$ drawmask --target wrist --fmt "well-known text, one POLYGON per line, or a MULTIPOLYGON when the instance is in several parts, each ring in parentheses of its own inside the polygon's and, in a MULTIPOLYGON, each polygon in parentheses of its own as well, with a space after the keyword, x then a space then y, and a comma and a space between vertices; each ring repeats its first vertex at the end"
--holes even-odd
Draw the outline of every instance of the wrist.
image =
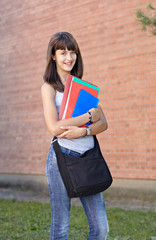
POLYGON ((82 130, 82 137, 86 136, 87 134, 87 132, 86 127, 81 128, 82 130))

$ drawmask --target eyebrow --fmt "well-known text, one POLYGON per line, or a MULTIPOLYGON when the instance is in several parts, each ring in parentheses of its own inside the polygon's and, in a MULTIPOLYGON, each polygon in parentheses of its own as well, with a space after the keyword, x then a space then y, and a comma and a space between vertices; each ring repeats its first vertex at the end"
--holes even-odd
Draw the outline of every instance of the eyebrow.
POLYGON ((66 49, 68 50, 64 49, 60 49, 60 51, 67 52, 67 51, 74 52, 76 52, 74 50, 70 50, 66 49))

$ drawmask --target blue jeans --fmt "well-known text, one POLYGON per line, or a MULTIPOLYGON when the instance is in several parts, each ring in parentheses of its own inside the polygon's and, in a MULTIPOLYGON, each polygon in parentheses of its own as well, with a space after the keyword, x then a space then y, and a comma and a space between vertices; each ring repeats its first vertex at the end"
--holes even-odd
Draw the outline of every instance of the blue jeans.
MULTIPOLYGON (((46 173, 49 191, 50 196, 51 210, 51 229, 50 240, 67 240, 68 238, 70 215, 71 200, 68 196, 66 189, 63 182, 58 168, 57 161, 55 153, 53 149, 53 144, 51 143, 47 160, 46 173)), ((81 197, 80 200, 85 211, 88 220, 89 228, 88 240, 105 240, 109 230, 105 205, 102 192, 97 194, 86 197, 81 197)), ((77 156, 80 154, 61 147, 61 150, 65 153, 71 155, 77 156)))

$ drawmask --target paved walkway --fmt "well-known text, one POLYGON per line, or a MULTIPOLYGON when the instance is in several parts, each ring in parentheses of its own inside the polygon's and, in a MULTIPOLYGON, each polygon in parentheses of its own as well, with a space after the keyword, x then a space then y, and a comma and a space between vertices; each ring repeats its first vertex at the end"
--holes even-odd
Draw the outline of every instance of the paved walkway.
MULTIPOLYGON (((104 196, 107 210, 108 208, 112 208, 117 207, 124 209, 131 209, 147 211, 150 210, 156 212, 156 193, 142 193, 126 191, 122 191, 117 189, 116 190, 112 189, 110 193, 110 191, 105 191, 104 196)), ((45 193, 41 193, 33 191, 9 188, 0 188, 0 199, 4 199, 9 200, 14 199, 17 201, 33 201, 49 203, 49 195, 45 193)), ((77 205, 81 205, 81 204, 78 198, 74 198, 73 200, 72 198, 72 204, 77 205)))

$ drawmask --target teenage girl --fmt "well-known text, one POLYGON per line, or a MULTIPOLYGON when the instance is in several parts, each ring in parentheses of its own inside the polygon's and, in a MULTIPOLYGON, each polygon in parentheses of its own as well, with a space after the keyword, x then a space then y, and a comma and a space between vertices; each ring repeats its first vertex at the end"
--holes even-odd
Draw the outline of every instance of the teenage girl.
MULTIPOLYGON (((90 114, 86 113, 77 117, 63 120, 59 120, 58 116, 63 96, 64 87, 66 83, 66 80, 68 73, 81 79, 83 74, 83 63, 79 47, 73 36, 67 32, 59 32, 52 36, 49 43, 47 53, 47 64, 44 76, 44 82, 41 88, 41 93, 42 97, 45 121, 50 132, 53 136, 57 136, 59 144, 61 147, 61 151, 66 154, 77 156, 94 147, 94 140, 93 136, 106 130, 108 126, 103 112, 100 106, 91 109, 92 123, 89 127, 90 128, 80 127, 89 121, 90 114)), ((51 141, 46 167, 46 173, 49 190, 51 206, 51 229, 50 240, 64 240, 68 239, 71 200, 68 195, 58 169, 56 156, 53 148, 53 144, 51 141)), ((89 228, 88 240, 105 240, 108 232, 108 227, 107 216, 102 192, 88 197, 81 197, 80 200, 85 211, 88 220, 89 228)))

